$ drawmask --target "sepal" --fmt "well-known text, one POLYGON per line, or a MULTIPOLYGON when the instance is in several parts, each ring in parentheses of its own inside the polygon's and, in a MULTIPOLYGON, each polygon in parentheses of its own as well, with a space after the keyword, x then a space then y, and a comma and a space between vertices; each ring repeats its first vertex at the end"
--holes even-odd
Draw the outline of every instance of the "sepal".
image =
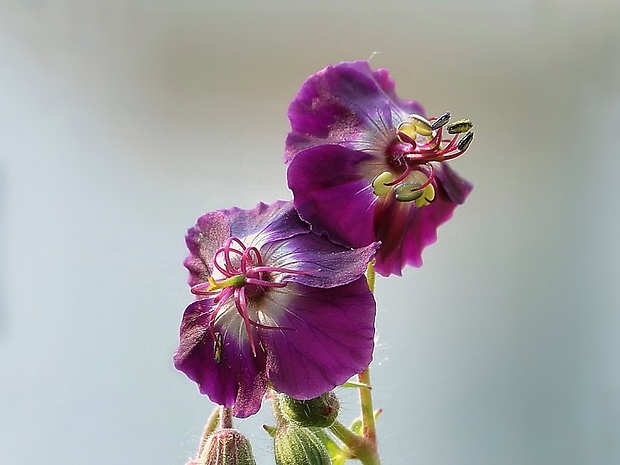
POLYGON ((197 465, 256 465, 256 463, 249 440, 242 435, 238 430, 230 428, 224 428, 211 434, 206 441, 199 458, 195 463, 197 465))
POLYGON ((294 399, 284 394, 280 394, 277 399, 279 410, 286 420, 293 422, 301 426, 308 427, 327 427, 331 426, 337 417, 340 405, 337 397, 332 390, 315 398, 307 400, 300 400, 294 399))
POLYGON ((277 465, 331 465, 331 461, 325 447, 319 439, 309 429, 290 423, 280 427, 276 433, 274 440, 275 460, 277 465))

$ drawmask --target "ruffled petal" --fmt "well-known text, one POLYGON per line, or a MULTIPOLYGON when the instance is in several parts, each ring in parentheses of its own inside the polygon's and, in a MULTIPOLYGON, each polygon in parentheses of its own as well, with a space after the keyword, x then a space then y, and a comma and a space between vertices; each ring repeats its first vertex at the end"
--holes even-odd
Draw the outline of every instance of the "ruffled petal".
POLYGON ((253 210, 246 210, 235 207, 224 211, 228 216, 230 224, 231 236, 240 238, 244 238, 246 245, 259 246, 270 241, 285 239, 301 234, 309 232, 309 225, 301 220, 290 201, 277 201, 268 205, 261 202, 253 210))
POLYGON ((278 201, 270 205, 259 203, 255 209, 249 210, 244 210, 237 207, 208 213, 199 218, 196 225, 188 230, 186 237, 186 243, 190 253, 183 263, 190 272, 189 282, 190 286, 205 282, 209 276, 213 273, 212 262, 214 254, 230 236, 241 238, 251 236, 245 243, 249 246, 253 245, 258 246, 270 241, 283 239, 309 232, 309 225, 301 220, 290 201, 278 201))
POLYGON ((185 259, 184 264, 190 273, 188 281, 189 285, 193 286, 202 282, 206 282, 208 277, 212 275, 212 263, 213 257, 216 251, 230 235, 230 229, 225 211, 216 211, 204 215, 199 218, 196 225, 188 230, 186 237, 186 242, 190 255, 185 259))
POLYGON ((266 295, 265 312, 269 318, 265 323, 292 329, 278 331, 274 330, 261 330, 262 338, 267 354, 267 373, 275 389, 297 399, 306 399, 316 397, 343 383, 367 367, 371 363, 374 344, 375 301, 364 277, 345 285, 329 289, 308 287, 293 283, 266 295))
POLYGON ((473 188, 473 185, 461 177, 445 163, 435 167, 435 179, 437 183, 437 191, 434 201, 429 205, 417 209, 413 202, 397 202, 393 195, 389 195, 376 204, 374 222, 376 239, 381 242, 381 246, 377 254, 375 268, 378 273, 384 276, 393 274, 401 276, 403 267, 407 265, 418 267, 422 266, 422 253, 423 249, 437 240, 437 228, 450 219, 458 205, 463 203, 473 188))
POLYGON ((325 234, 333 241, 348 247, 363 247, 375 242, 373 227, 373 205, 377 198, 373 192, 371 183, 373 178, 382 171, 382 160, 370 154, 351 150, 335 145, 325 145, 309 149, 299 153, 290 164, 287 171, 288 184, 294 195, 294 205, 302 219, 311 224, 313 232, 320 235, 325 234))
POLYGON ((205 299, 191 303, 186 309, 181 326, 179 347, 174 357, 174 366, 198 384, 200 392, 208 396, 213 402, 228 407, 233 407, 233 414, 238 417, 247 417, 257 412, 260 408, 267 384, 265 369, 266 363, 266 354, 259 348, 257 331, 252 328, 256 343, 257 355, 253 354, 242 320, 230 303, 229 308, 221 308, 213 331, 221 334, 221 346, 219 350, 209 327, 209 316, 215 305, 212 299, 205 299))
POLYGON ((391 79, 387 70, 382 69, 373 71, 367 61, 341 63, 333 66, 329 66, 309 77, 303 84, 289 107, 288 115, 292 129, 287 138, 284 162, 288 163, 301 150, 321 144, 338 144, 356 150, 361 150, 371 153, 381 154, 395 133, 395 127, 411 113, 424 114, 422 106, 416 102, 400 100, 395 93, 395 84, 391 79))

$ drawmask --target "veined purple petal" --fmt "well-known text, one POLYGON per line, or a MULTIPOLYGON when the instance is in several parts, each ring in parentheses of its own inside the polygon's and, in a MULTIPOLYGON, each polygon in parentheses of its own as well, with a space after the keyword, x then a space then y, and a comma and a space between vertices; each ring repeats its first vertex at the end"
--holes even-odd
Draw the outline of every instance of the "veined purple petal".
MULTIPOLYGON (((209 316, 214 307, 214 302, 210 298, 191 303, 185 311, 180 331, 180 345, 174 357, 175 367, 184 372, 187 376, 198 384, 200 392, 208 396, 213 402, 228 407, 233 406, 233 415, 246 418, 259 410, 267 384, 265 371, 266 361, 266 354, 257 346, 257 357, 253 355, 242 320, 234 309, 219 312, 224 316, 218 319, 214 329, 221 337, 221 348, 217 351, 215 341, 209 327, 209 316)), ((258 331, 252 328, 257 345, 258 343, 258 331)))
POLYGON ((272 266, 299 272, 302 273, 289 273, 285 272, 275 279, 278 282, 293 282, 314 287, 335 287, 350 283, 364 275, 368 264, 374 256, 379 244, 375 243, 356 249, 352 249, 335 244, 322 237, 315 234, 305 234, 296 236, 286 240, 272 242, 261 249, 261 253, 266 261, 272 266))
MULTIPOLYGON (((372 359, 374 331, 375 303, 364 277, 345 285, 329 289, 309 287, 293 283, 268 294, 265 304, 269 318, 280 326, 294 329, 281 331, 269 330, 262 331, 262 338, 267 354, 267 373, 276 390, 298 399, 312 398, 331 390, 368 366, 372 359)), ((275 324, 268 320, 264 324, 275 324)))
POLYGON ((309 149, 299 153, 289 165, 287 172, 288 184, 294 195, 294 205, 302 219, 312 224, 312 231, 317 234, 325 234, 333 241, 349 247, 363 247, 375 242, 373 227, 373 205, 377 198, 373 192, 371 184, 373 178, 382 171, 381 166, 382 160, 367 153, 354 151, 335 145, 325 145, 309 149))
POLYGON ((309 232, 309 226, 300 220, 291 202, 289 201, 277 201, 268 205, 260 202, 255 209, 249 210, 244 210, 236 207, 229 210, 225 210, 228 216, 230 224, 231 236, 240 238, 254 235, 256 239, 245 244, 257 246, 273 240, 279 240, 289 238, 295 235, 309 232))
POLYGON ((457 206, 463 203, 473 188, 472 184, 461 177, 445 163, 435 167, 435 178, 437 182, 437 187, 435 199, 431 204, 417 209, 413 202, 397 202, 393 196, 387 196, 376 204, 374 221, 376 238, 382 244, 376 256, 375 270, 384 277, 391 274, 401 275, 403 267, 407 265, 418 267, 422 266, 422 252, 425 247, 435 242, 437 238, 437 228, 451 218, 457 206))
POLYGON ((307 148, 324 144, 338 144, 352 149, 381 154, 394 135, 396 126, 411 113, 424 115, 424 110, 418 102, 400 100, 396 95, 394 83, 386 70, 372 70, 366 60, 329 66, 309 77, 303 84, 289 108, 288 114, 292 129, 286 140, 285 162, 288 163, 299 152, 307 148))
POLYGON ((186 237, 186 241, 190 254, 183 263, 190 272, 189 282, 190 286, 205 282, 213 274, 212 263, 215 252, 231 236, 242 238, 252 236, 246 245, 252 245, 259 246, 269 241, 285 239, 309 231, 309 226, 301 220, 290 201, 278 201, 270 205, 259 203, 255 209, 249 210, 234 208, 207 213, 199 218, 196 225, 188 230, 186 237))

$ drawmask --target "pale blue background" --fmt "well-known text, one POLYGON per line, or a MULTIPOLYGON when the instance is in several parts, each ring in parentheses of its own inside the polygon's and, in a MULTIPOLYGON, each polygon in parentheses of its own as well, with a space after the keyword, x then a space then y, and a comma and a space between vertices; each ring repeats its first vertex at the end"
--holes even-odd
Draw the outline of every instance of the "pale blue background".
MULTIPOLYGON (((89 1, 0 1, 0 260, 0 464, 183 465, 193 452, 211 403, 171 364, 181 313, 190 298, 185 283, 183 232, 205 211, 236 205, 249 208, 257 202, 289 197, 281 155, 287 128, 286 108, 304 78, 327 64, 375 55, 372 65, 391 69, 401 96, 421 100, 432 115, 448 111, 476 122, 477 137, 469 153, 453 165, 477 186, 467 203, 439 233, 439 242, 425 253, 426 266, 378 283, 378 346, 373 371, 375 404, 384 409, 378 431, 385 464, 476 465, 567 465, 620 463, 620 219, 620 156, 617 137, 620 121, 620 10, 617 2, 535 1, 323 2, 89 1)), ((253 440, 260 464, 271 464, 271 444, 259 424, 271 420, 267 412, 239 426, 253 440)), ((345 419, 355 416, 355 398, 344 395, 345 419)))

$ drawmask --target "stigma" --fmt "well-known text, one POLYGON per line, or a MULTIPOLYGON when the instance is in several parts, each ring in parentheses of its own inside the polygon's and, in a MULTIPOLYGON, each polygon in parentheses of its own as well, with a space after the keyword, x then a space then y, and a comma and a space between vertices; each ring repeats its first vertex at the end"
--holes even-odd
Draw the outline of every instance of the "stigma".
POLYGON ((256 320, 258 313, 250 310, 249 302, 259 302, 268 289, 285 287, 286 283, 274 280, 274 276, 279 273, 297 274, 302 272, 281 267, 266 265, 258 248, 251 246, 246 246, 240 238, 230 237, 214 254, 211 266, 212 275, 207 277, 207 281, 193 286, 190 291, 197 296, 213 298, 214 307, 209 316, 209 327, 211 336, 214 341, 213 352, 216 363, 220 362, 223 353, 222 334, 216 330, 215 325, 219 315, 226 312, 228 308, 236 310, 242 321, 252 353, 256 357, 260 344, 255 343, 253 328, 268 330, 285 330, 289 328, 265 325, 256 320))

